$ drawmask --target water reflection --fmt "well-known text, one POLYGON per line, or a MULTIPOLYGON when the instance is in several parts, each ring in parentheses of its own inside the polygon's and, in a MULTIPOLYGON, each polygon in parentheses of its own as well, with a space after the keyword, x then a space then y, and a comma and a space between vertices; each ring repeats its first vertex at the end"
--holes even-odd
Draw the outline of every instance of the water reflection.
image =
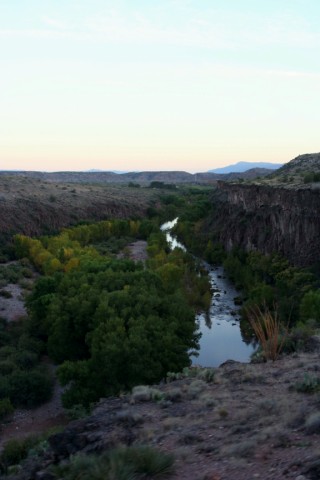
POLYGON ((176 239, 176 237, 172 236, 170 232, 172 228, 177 224, 178 218, 175 218, 174 220, 166 222, 167 223, 162 224, 160 228, 161 230, 162 231, 166 233, 166 240, 171 249, 174 250, 175 248, 179 248, 183 250, 183 251, 187 251, 186 250, 185 246, 176 239))
POLYGON ((216 367, 227 360, 230 359, 243 362, 249 362, 251 354, 254 352, 256 347, 253 338, 243 338, 241 328, 240 316, 239 311, 240 307, 234 304, 234 300, 239 294, 230 281, 225 276, 223 267, 218 267, 209 271, 213 293, 209 316, 202 314, 197 317, 197 320, 201 334, 199 355, 191 357, 193 363, 198 365, 216 367))
MULTIPOLYGON (((256 340, 251 333, 246 327, 244 321, 240 321, 239 306, 235 305, 234 298, 239 296, 239 292, 235 289, 233 285, 225 276, 223 267, 212 268, 211 266, 203 262, 204 267, 208 269, 212 288, 212 297, 210 311, 206 314, 198 315, 196 319, 201 333, 199 356, 191 355, 192 364, 210 367, 216 367, 227 360, 230 359, 243 362, 249 362, 251 354, 256 350, 256 340)), ((160 227, 162 231, 166 233, 167 241, 171 249, 180 248, 186 252, 186 248, 175 237, 171 235, 170 230, 176 225, 178 218, 165 223, 160 227)))

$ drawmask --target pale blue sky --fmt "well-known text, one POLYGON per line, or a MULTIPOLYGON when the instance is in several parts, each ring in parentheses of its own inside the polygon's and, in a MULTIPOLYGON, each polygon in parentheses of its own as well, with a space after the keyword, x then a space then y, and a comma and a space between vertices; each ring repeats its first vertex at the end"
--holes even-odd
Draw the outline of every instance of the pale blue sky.
POLYGON ((123 170, 176 170, 201 171, 239 161, 261 161, 284 162, 301 153, 320 151, 320 0, 162 0, 118 0, 0 0, 0 169, 77 170, 93 168, 123 170))

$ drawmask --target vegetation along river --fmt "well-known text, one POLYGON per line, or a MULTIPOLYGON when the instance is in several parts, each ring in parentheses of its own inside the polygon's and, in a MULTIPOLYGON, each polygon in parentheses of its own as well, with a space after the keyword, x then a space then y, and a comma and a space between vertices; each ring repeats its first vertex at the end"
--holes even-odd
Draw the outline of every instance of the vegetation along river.
MULTIPOLYGON (((235 305, 234 300, 239 294, 232 284, 225 276, 223 267, 214 267, 204 262, 203 263, 208 270, 213 293, 212 296, 209 314, 199 314, 196 319, 198 323, 201 334, 199 355, 191 357, 193 364, 209 367, 217 367, 228 359, 244 362, 250 361, 251 354, 255 351, 256 343, 252 337, 244 335, 241 329, 241 324, 239 312, 239 306, 235 305)), ((171 249, 180 248, 186 251, 185 246, 178 241, 171 233, 172 229, 178 221, 178 217, 161 225, 161 229, 166 235, 166 239, 171 249)))

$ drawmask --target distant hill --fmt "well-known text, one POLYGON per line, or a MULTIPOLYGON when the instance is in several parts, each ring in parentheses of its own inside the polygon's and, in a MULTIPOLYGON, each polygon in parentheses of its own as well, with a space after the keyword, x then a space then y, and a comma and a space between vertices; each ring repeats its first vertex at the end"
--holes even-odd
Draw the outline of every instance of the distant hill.
POLYGON ((257 177, 264 177, 273 171, 261 168, 254 168, 243 172, 235 172, 227 174, 217 174, 209 172, 204 172, 192 174, 182 171, 155 171, 135 172, 121 173, 93 171, 87 172, 47 172, 25 171, 0 171, 0 176, 3 175, 19 176, 28 178, 32 178, 52 183, 68 183, 91 184, 127 184, 132 183, 147 186, 154 182, 161 182, 167 184, 215 184, 218 180, 231 181, 238 179, 251 180, 257 177))
POLYGON ((223 174, 225 174, 237 172, 245 172, 248 170, 259 168, 264 169, 274 170, 279 168, 283 166, 283 164, 278 164, 267 162, 238 162, 238 163, 230 165, 220 168, 209 170, 210 173, 223 174))

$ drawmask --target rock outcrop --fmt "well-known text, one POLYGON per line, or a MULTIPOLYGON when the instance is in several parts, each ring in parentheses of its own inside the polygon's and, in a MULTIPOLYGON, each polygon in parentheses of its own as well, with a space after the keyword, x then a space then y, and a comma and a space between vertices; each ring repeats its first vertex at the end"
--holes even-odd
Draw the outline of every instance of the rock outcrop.
POLYGON ((277 252, 285 256, 295 265, 304 266, 312 265, 318 261, 320 248, 320 191, 313 189, 289 189, 258 185, 229 184, 222 182, 218 182, 218 187, 214 195, 214 202, 219 203, 209 226, 213 231, 218 240, 229 250, 236 246, 243 248, 248 251, 257 250, 267 254, 277 252))

